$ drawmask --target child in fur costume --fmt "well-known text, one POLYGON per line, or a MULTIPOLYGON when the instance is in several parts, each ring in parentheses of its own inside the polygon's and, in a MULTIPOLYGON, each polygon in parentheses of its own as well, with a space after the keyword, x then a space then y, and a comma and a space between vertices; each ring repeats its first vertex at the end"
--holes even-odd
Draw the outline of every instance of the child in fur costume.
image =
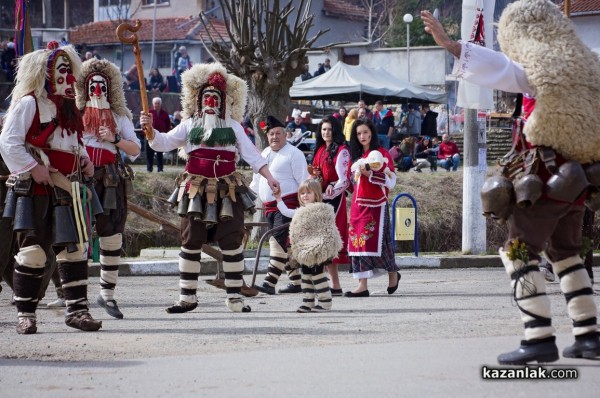
POLYGON ((322 202, 322 190, 319 182, 314 179, 307 179, 299 186, 298 195, 300 207, 294 210, 288 210, 279 193, 275 194, 278 209, 284 216, 292 218, 290 227, 291 257, 295 259, 301 268, 302 281, 301 286, 303 294, 303 304, 296 310, 301 313, 330 311, 332 304, 332 296, 328 283, 328 279, 324 272, 324 266, 329 265, 342 247, 342 241, 335 223, 335 214, 332 206, 322 202), (317 303, 315 306, 315 295, 317 303))

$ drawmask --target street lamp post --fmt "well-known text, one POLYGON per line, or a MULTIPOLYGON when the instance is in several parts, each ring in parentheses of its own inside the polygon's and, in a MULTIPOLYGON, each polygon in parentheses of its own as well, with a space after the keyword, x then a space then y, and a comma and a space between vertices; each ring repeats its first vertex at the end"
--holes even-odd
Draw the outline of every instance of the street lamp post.
POLYGON ((403 17, 403 21, 406 23, 407 33, 407 79, 410 83, 410 29, 410 24, 413 20, 413 16, 412 15, 407 13, 403 17))

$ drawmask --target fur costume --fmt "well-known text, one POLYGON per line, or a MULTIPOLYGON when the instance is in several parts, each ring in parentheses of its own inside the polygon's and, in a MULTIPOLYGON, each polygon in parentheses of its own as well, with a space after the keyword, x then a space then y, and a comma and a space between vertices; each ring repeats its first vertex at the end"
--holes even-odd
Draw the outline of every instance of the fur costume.
POLYGON ((93 58, 82 63, 82 69, 79 75, 77 75, 77 80, 75 84, 76 94, 76 100, 77 106, 81 111, 85 108, 88 97, 86 80, 90 75, 99 73, 109 79, 110 87, 109 97, 112 111, 119 116, 125 116, 132 121, 132 115, 130 110, 128 109, 123 89, 123 84, 120 69, 114 64, 106 60, 99 60, 93 58))
POLYGON ((248 88, 246 82, 232 74, 228 73, 224 66, 219 63, 212 63, 208 64, 196 64, 182 74, 182 115, 183 119, 193 116, 198 110, 197 104, 199 91, 203 88, 211 74, 217 72, 226 78, 226 110, 225 117, 229 117, 237 121, 242 121, 244 114, 246 105, 248 88))
POLYGON ((598 130, 600 123, 600 109, 597 102, 600 97, 600 61, 597 55, 581 42, 568 18, 563 15, 557 6, 546 0, 521 0, 507 6, 499 21, 498 38, 502 51, 513 60, 523 65, 530 85, 537 91, 530 94, 536 97, 536 107, 528 119, 524 131, 528 141, 535 145, 542 145, 551 147, 568 159, 584 163, 600 161, 600 134, 598 130))
POLYGON ((323 263, 337 256, 342 247, 342 241, 338 230, 335 223, 335 214, 332 206, 324 203, 312 203, 297 209, 289 228, 290 232, 291 250, 292 255, 298 263, 307 266, 315 266, 323 263))
MULTIPOLYGON (((49 74, 47 68, 48 61, 50 56, 54 50, 45 49, 32 52, 25 55, 19 59, 17 72, 15 80, 15 86, 11 94, 11 103, 9 108, 9 112, 24 97, 32 93, 38 98, 42 98, 47 97, 47 92, 45 87, 49 74)), ((72 45, 60 47, 62 51, 66 52, 70 59, 74 77, 80 76, 82 63, 76 51, 72 45)))

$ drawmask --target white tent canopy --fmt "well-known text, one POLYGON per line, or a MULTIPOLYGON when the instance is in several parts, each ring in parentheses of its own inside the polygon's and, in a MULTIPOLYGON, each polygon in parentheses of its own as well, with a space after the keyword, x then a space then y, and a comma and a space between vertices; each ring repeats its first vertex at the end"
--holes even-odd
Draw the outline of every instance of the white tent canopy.
POLYGON ((346 64, 338 61, 328 72, 306 81, 294 84, 290 89, 290 95, 292 99, 305 99, 328 100, 351 101, 356 102, 361 99, 370 102, 381 100, 388 103, 397 102, 446 103, 446 95, 443 91, 429 89, 397 78, 382 68, 369 68, 361 65, 355 66, 346 64))

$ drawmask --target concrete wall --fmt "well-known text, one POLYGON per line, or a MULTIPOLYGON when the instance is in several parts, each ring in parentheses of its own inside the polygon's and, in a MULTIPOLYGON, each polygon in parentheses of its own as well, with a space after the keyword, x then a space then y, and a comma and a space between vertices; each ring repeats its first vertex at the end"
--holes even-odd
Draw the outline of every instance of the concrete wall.
POLYGON ((600 15, 589 16, 573 17, 573 21, 575 25, 575 29, 577 34, 581 38, 584 43, 597 53, 600 54, 600 15))

